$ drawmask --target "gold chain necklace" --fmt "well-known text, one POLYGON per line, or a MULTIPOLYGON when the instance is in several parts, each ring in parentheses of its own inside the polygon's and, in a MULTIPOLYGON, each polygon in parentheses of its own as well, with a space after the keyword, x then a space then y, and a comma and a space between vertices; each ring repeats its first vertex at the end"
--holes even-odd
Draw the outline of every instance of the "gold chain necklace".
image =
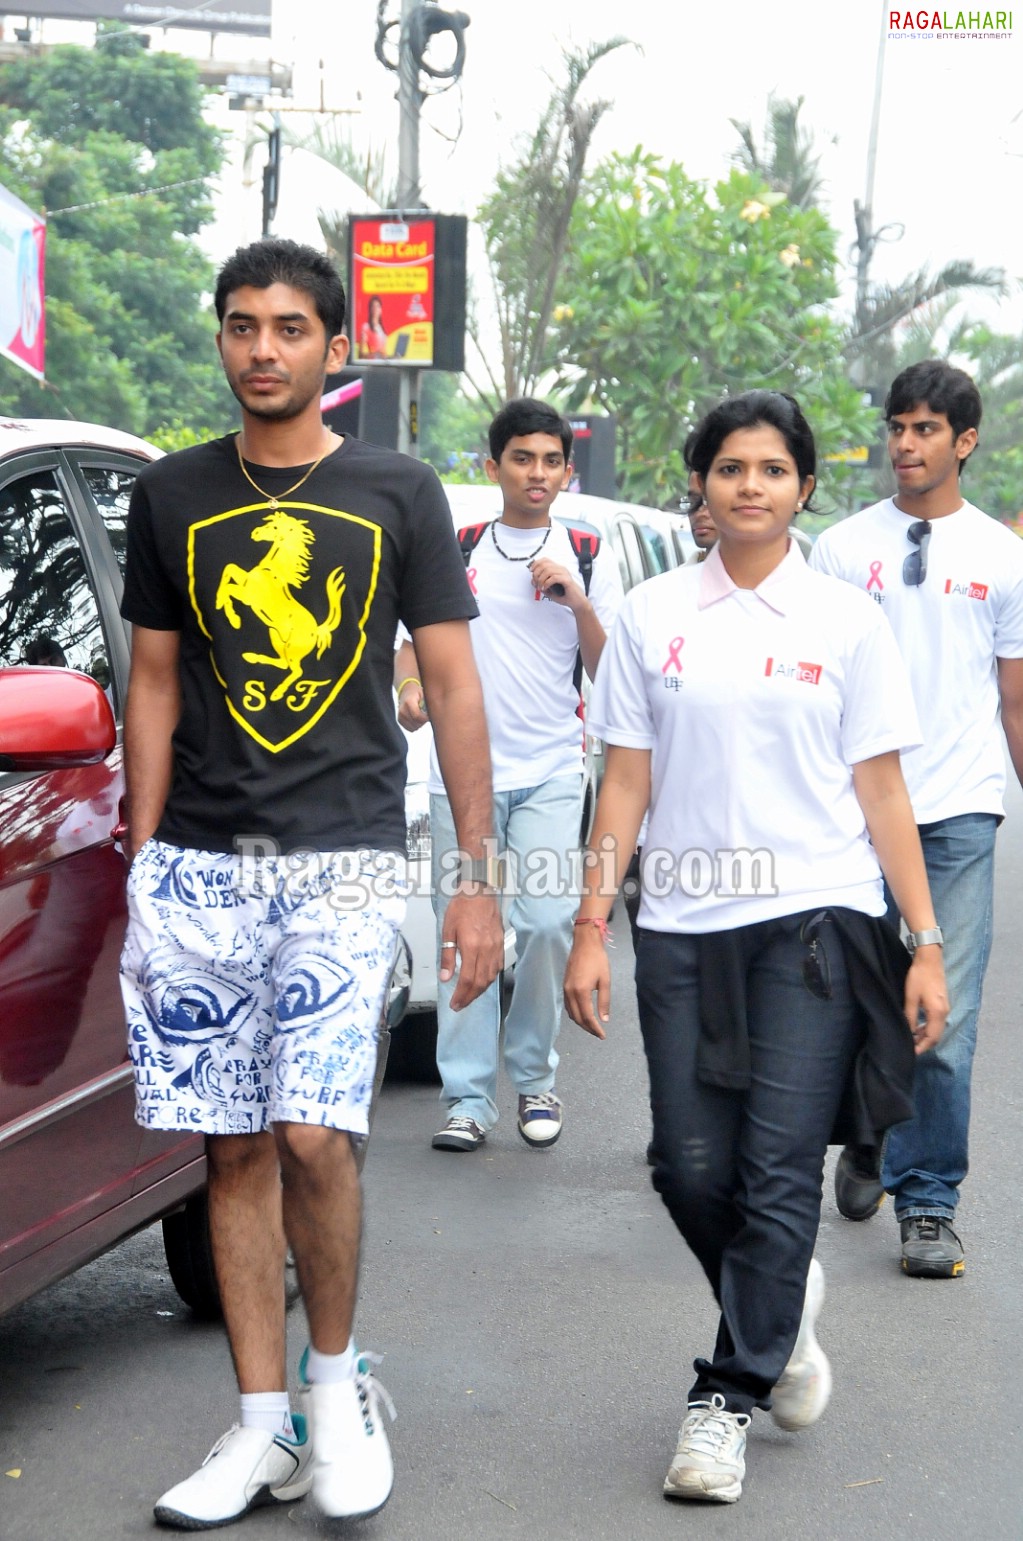
POLYGON ((239 465, 243 475, 250 484, 266 501, 271 509, 277 509, 280 505, 280 501, 289 497, 301 487, 311 476, 329 452, 331 444, 298 480, 295 484, 277 497, 267 494, 254 480, 246 468, 242 454, 239 433, 236 437, 236 448, 239 465))

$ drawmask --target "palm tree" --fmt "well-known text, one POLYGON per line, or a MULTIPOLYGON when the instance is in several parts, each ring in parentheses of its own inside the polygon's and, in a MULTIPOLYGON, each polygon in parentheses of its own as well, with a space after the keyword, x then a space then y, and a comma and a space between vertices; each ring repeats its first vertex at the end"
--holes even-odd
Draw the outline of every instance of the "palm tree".
POLYGON ((774 191, 783 193, 789 203, 800 209, 819 208, 825 183, 819 171, 821 156, 814 135, 799 123, 799 115, 804 103, 803 96, 795 100, 776 98, 772 92, 768 99, 767 116, 763 132, 763 149, 758 149, 751 123, 730 118, 742 144, 732 155, 732 160, 741 167, 764 181, 774 191))
POLYGON ((598 124, 613 103, 606 100, 581 102, 579 93, 595 64, 630 41, 621 36, 563 53, 566 81, 556 88, 534 132, 515 160, 498 174, 495 188, 479 210, 495 297, 501 352, 500 370, 491 369, 472 313, 468 330, 483 363, 489 384, 478 394, 495 402, 535 391, 541 373, 558 278, 565 255, 572 212, 581 187, 587 156, 598 124))

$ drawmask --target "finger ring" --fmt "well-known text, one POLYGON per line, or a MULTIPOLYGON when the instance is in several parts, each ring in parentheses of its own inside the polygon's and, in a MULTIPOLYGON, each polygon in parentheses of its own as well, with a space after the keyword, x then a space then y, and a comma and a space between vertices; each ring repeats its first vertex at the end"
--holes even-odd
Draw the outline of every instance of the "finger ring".
POLYGON ((441 944, 442 950, 447 949, 455 949, 458 945, 454 942, 445 942, 441 944))

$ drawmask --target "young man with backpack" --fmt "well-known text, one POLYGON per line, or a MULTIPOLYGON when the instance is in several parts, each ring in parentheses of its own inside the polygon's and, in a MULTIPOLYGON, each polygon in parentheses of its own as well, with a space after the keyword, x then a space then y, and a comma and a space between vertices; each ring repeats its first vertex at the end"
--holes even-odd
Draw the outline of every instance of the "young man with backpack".
MULTIPOLYGON (((518 1094, 518 1130, 530 1147, 551 1147, 562 1132, 562 1105, 554 1089, 564 973, 578 898, 572 879, 581 840, 583 727, 580 715, 578 659, 591 680, 623 593, 616 561, 595 535, 551 519, 552 504, 570 480, 572 433, 568 422, 547 403, 525 398, 509 402, 490 424, 487 475, 500 489, 504 505, 498 519, 458 532, 470 584, 481 614, 470 630, 482 681, 493 763, 495 834, 511 896, 510 921, 516 935, 515 986, 505 1022, 504 1064, 518 1094)), ((500 983, 455 1014, 448 983, 438 989, 438 1063, 448 1117, 432 1141, 435 1149, 464 1152, 480 1148, 499 1117, 496 1096, 501 1012, 500 983)), ((430 777, 434 906, 440 933, 449 899, 457 843, 449 805, 434 757, 430 777)), ((396 657, 400 721, 412 730, 427 721, 414 653, 406 642, 396 657)), ((487 862, 478 864, 481 889, 501 886, 502 872, 487 862)))

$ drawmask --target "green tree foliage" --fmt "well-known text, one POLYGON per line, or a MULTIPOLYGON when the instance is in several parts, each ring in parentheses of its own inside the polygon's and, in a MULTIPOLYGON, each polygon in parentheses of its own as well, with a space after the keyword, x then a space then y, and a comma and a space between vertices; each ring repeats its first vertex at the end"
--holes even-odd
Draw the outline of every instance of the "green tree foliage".
POLYGON ((579 94, 595 64, 627 43, 628 39, 618 37, 564 54, 565 80, 553 94, 532 136, 522 145, 516 159, 498 172, 493 191, 477 213, 485 240, 493 287, 501 350, 500 368, 487 363, 487 346, 482 329, 470 321, 470 333, 487 368, 488 386, 478 392, 496 412, 501 402, 515 396, 534 393, 542 373, 547 335, 572 218, 594 132, 612 104, 604 99, 585 103, 579 94))
MULTIPOLYGON (((874 418, 846 377, 842 356, 843 330, 828 309, 835 297, 835 233, 819 210, 798 210, 755 178, 735 170, 710 193, 676 165, 638 151, 597 166, 575 206, 568 256, 559 283, 548 362, 574 410, 588 402, 618 416, 619 472, 626 497, 659 504, 685 485, 681 450, 687 431, 698 417, 724 395, 755 387, 782 389, 797 396, 812 422, 821 456, 868 442, 874 418)), ((848 497, 854 472, 847 465, 821 466, 826 494, 848 497)))
POLYGON ((104 421, 144 435, 177 420, 202 428, 226 427, 234 414, 214 349, 214 324, 203 295, 212 287, 212 270, 191 238, 212 215, 208 181, 223 161, 218 137, 201 118, 202 93, 195 66, 184 58, 146 52, 136 34, 111 26, 100 30, 95 50, 62 45, 43 57, 27 57, 0 67, 0 142, 5 184, 31 207, 47 212, 47 386, 42 387, 12 365, 0 362, 0 411, 13 415, 64 415, 104 421))

